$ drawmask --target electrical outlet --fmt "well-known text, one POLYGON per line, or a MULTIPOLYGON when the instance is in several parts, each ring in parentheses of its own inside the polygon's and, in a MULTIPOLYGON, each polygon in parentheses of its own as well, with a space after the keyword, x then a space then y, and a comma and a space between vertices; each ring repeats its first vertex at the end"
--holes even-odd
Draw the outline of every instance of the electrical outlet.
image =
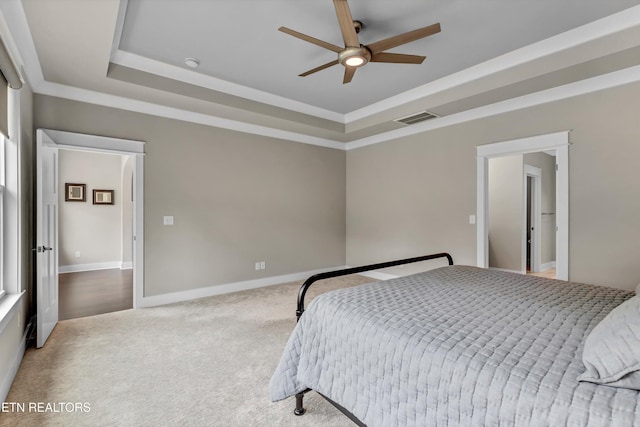
POLYGON ((79 251, 75 251, 75 256, 76 258, 80 258, 81 256, 81 252, 79 251))
POLYGON ((166 225, 173 225, 174 223, 174 217, 172 216, 164 216, 163 219, 163 224, 166 225))
POLYGON ((256 262, 255 265, 255 269, 256 271, 260 270, 260 262, 256 262))
POLYGON ((266 268, 266 263, 265 261, 261 261, 260 264, 260 269, 263 270, 266 268))

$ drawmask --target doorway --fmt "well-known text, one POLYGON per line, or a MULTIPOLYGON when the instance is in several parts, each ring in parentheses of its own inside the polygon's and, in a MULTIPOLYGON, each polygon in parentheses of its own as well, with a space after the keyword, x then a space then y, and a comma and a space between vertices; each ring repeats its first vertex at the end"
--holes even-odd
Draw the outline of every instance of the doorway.
MULTIPOLYGON (((562 280, 568 280, 568 158, 569 132, 560 132, 552 134, 543 135, 485 145, 477 147, 477 213, 478 217, 477 236, 477 263, 479 267, 490 267, 489 256, 491 250, 489 242, 490 237, 489 232, 490 227, 489 214, 490 197, 489 190, 489 159, 502 159, 512 156, 523 156, 528 153, 546 152, 555 154, 555 193, 554 230, 555 238, 551 239, 555 241, 556 277, 562 280)), ((537 242, 532 247, 532 259, 535 270, 535 264, 540 262, 540 237, 536 231, 540 231, 542 225, 534 226, 533 237, 537 242)), ((511 263, 516 266, 510 269, 526 273, 526 255, 517 255, 517 263, 511 263)), ((527 250, 527 235, 526 226, 521 226, 522 234, 521 245, 516 251, 521 254, 525 254, 527 250)), ((526 180, 520 175, 515 186, 526 194, 526 180)), ((526 197, 520 196, 519 201, 522 211, 526 212, 526 197)), ((536 175, 531 172, 523 177, 536 175)), ((537 217, 543 216, 541 212, 537 217)))
MULTIPOLYGON (((144 142, 45 129, 38 129, 36 135, 37 203, 37 279, 36 283, 37 305, 37 347, 43 346, 59 319, 59 283, 58 276, 59 242, 59 216, 58 195, 60 184, 58 162, 59 150, 64 149, 131 156, 132 177, 130 186, 133 199, 133 218, 131 226, 132 244, 132 280, 133 308, 139 307, 143 299, 144 257, 143 237, 144 229, 143 203, 144 161, 144 142)), ((96 202, 109 202, 109 192, 100 191, 96 202)), ((93 190, 90 194, 84 186, 85 204, 88 199, 93 205, 93 190)), ((72 197, 82 197, 82 192, 76 188, 72 190, 72 197)))
POLYGON ((59 148, 58 153, 58 231, 59 319, 64 320, 133 308, 133 289, 132 234, 133 204, 132 184, 134 155, 128 155, 89 151, 85 149, 59 148))

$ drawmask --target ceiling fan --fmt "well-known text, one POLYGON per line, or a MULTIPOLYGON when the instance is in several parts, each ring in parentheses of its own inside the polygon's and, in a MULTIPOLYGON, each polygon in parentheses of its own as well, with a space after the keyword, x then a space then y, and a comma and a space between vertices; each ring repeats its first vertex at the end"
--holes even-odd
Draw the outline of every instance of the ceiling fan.
POLYGON ((369 62, 420 64, 425 60, 426 56, 411 55, 386 52, 386 50, 441 32, 440 23, 434 24, 372 43, 368 45, 361 45, 357 35, 363 27, 362 21, 353 21, 347 0, 333 0, 345 47, 341 47, 315 38, 285 27, 281 27, 277 30, 337 53, 339 58, 298 75, 304 77, 314 73, 338 64, 345 66, 345 72, 343 80, 343 84, 351 82, 357 68, 363 66, 369 62))

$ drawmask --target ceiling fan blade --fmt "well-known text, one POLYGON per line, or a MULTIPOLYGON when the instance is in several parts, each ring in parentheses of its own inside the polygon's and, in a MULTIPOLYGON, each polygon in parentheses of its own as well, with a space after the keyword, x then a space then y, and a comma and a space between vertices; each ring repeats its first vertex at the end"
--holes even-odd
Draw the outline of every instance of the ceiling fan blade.
POLYGON ((375 42, 367 46, 371 51, 374 54, 423 38, 437 33, 441 31, 440 23, 436 23, 429 26, 418 29, 405 33, 375 42))
POLYGON ((337 53, 343 50, 345 48, 340 47, 324 41, 315 38, 288 28, 285 27, 281 27, 277 29, 282 32, 290 35, 300 39, 316 45, 332 51, 337 53))
POLYGON ((394 63, 415 64, 421 64, 426 57, 424 56, 401 54, 384 52, 380 52, 372 55, 370 62, 394 63))
POLYGON ((345 72, 343 80, 343 84, 350 83, 356 71, 357 67, 346 66, 345 68, 345 72))
POLYGON ((360 47, 360 43, 355 28, 349 6, 346 0, 334 0, 334 6, 345 45, 345 47, 360 47))
POLYGON ((335 60, 305 72, 301 74, 299 74, 299 76, 304 77, 314 73, 330 67, 338 64, 340 62, 337 60, 335 60))

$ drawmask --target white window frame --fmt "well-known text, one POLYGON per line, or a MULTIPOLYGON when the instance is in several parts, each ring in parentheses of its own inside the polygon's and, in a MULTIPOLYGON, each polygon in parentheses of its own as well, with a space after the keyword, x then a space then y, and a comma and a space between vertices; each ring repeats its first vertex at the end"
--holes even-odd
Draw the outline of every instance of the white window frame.
POLYGON ((2 137, 1 166, 0 178, 2 185, 2 198, 0 220, 0 274, 2 282, 2 294, 0 298, 0 333, 2 333, 25 291, 22 287, 21 268, 22 257, 21 236, 22 236, 20 179, 21 175, 20 164, 20 146, 19 142, 21 125, 20 120, 20 91, 9 88, 8 93, 8 112, 9 138, 2 137))

